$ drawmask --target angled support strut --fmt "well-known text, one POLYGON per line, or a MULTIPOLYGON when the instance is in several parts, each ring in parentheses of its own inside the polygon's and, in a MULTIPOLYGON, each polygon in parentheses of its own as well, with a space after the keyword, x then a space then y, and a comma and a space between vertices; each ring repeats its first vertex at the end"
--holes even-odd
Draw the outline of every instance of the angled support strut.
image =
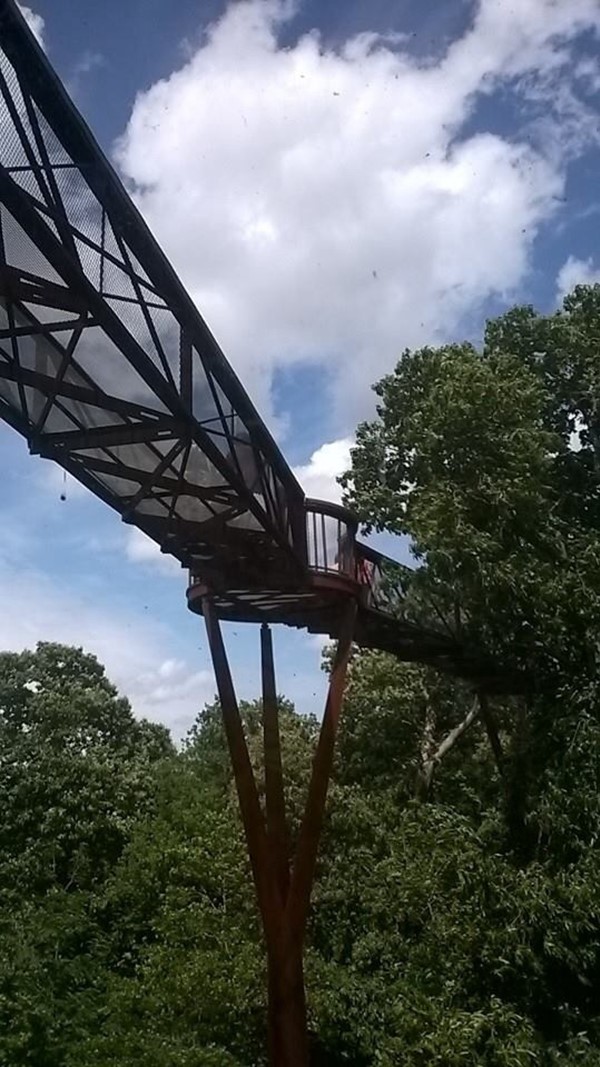
POLYGON ((261 646, 265 787, 264 812, 252 767, 218 618, 212 599, 208 596, 203 599, 203 610, 241 814, 265 938, 268 974, 268 1022, 269 1060, 272 1067, 309 1067, 309 1049, 303 964, 303 950, 307 919, 337 734, 356 615, 356 602, 350 602, 341 627, 320 734, 313 762, 306 806, 295 855, 291 856, 286 814, 278 707, 271 631, 265 624, 261 629, 261 646))

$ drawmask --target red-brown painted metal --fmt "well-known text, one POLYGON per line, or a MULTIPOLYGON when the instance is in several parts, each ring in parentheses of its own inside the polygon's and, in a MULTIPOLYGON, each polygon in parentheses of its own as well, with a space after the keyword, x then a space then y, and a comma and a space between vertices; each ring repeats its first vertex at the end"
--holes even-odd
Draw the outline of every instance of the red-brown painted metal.
POLYGON ((340 505, 308 500, 207 326, 27 26, 14 0, 0 0, 0 416, 26 438, 32 452, 52 459, 192 571, 188 605, 201 613, 203 593, 196 580, 209 589, 221 618, 265 622, 278 621, 338 637, 349 599, 357 602, 356 642, 477 679, 479 688, 490 690, 490 666, 470 657, 438 611, 421 603, 416 618, 406 604, 411 572, 356 542, 357 519, 340 505))
POLYGON ((305 812, 300 831, 293 867, 289 893, 286 905, 285 921, 292 937, 301 941, 304 935, 324 814, 327 793, 333 765, 335 743, 340 719, 347 669, 350 655, 357 610, 355 602, 349 602, 342 626, 331 673, 326 705, 313 764, 305 812))
POLYGON ((261 659, 265 785, 266 817, 269 846, 282 900, 286 900, 289 886, 289 835, 286 820, 283 774, 278 706, 275 676, 272 637, 270 627, 264 623, 261 627, 261 659))
POLYGON ((52 459, 191 570, 188 606, 204 615, 267 948, 271 1063, 280 1067, 307 1067, 308 1045, 302 964, 302 948, 351 641, 471 678, 481 693, 514 689, 517 683, 468 651, 436 605, 407 598, 412 573, 356 541, 357 519, 338 505, 308 500, 210 331, 26 25, 14 0, 0 0, 0 417, 26 438, 32 452, 52 459), (271 632, 263 628, 261 638, 264 721, 266 816, 262 812, 218 618, 297 626, 339 639, 296 855, 290 872, 271 632))
POLYGON ((279 935, 278 927, 281 921, 282 903, 276 879, 272 877, 272 867, 269 854, 269 845, 254 774, 251 763, 225 648, 217 615, 211 600, 206 598, 204 615, 208 640, 214 667, 224 726, 228 745, 257 896, 267 942, 277 943, 279 935))
POLYGON ((265 779, 265 814, 261 809, 256 781, 249 756, 217 613, 208 595, 204 605, 204 614, 224 722, 264 932, 268 977, 268 1042, 270 1067, 309 1067, 309 1044, 303 966, 304 938, 328 787, 332 770, 335 740, 339 723, 356 611, 354 602, 348 608, 334 661, 324 715, 310 779, 306 808, 294 857, 290 857, 286 824, 282 766, 272 641, 268 626, 261 630, 261 659, 263 682, 263 724, 265 779))

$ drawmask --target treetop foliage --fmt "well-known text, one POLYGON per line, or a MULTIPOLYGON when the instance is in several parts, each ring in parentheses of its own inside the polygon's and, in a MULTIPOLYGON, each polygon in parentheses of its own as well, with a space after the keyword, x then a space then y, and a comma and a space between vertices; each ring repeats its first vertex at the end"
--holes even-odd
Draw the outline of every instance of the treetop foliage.
POLYGON ((563 309, 546 317, 529 308, 517 308, 488 324, 481 352, 467 344, 406 352, 394 371, 374 387, 379 399, 376 419, 359 426, 350 470, 344 475, 345 502, 357 511, 366 529, 383 529, 410 535, 416 565, 413 596, 436 602, 450 626, 475 647, 486 649, 507 667, 524 671, 536 685, 557 685, 563 676, 595 678, 597 667, 600 573, 600 421, 597 348, 600 318, 600 286, 579 287, 565 300, 563 309))
MULTIPOLYGON (((552 316, 519 307, 488 324, 482 350, 460 344, 405 353, 394 372, 377 385, 378 414, 359 429, 344 492, 366 527, 409 534, 416 558, 410 595, 416 612, 434 600, 452 631, 530 680, 524 692, 492 699, 461 682, 373 651, 354 651, 310 919, 306 964, 312 1064, 316 1067, 595 1067, 600 1058, 600 700, 596 663, 599 638, 600 288, 578 288, 552 316)), ((137 720, 93 656, 61 645, 42 644, 34 651, 0 656, 0 1067, 258 1067, 265 1063, 265 962, 218 701, 201 710, 183 748, 176 751, 163 727, 137 720)), ((318 725, 280 697, 280 720, 292 845, 301 816, 318 725)), ((261 704, 255 700, 240 705, 248 746, 262 795, 261 704)))

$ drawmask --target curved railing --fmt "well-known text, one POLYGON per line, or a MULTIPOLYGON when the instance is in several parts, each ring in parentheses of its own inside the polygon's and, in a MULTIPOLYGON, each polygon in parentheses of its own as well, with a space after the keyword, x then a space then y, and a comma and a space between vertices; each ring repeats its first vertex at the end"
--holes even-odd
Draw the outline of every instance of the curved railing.
POLYGON ((341 506, 326 501, 307 499, 305 503, 307 544, 307 564, 310 571, 328 575, 339 575, 356 581, 356 569, 355 556, 357 521, 354 515, 341 506))
POLYGON ((360 586, 362 604, 370 609, 398 615, 405 596, 411 571, 368 546, 356 541, 358 523, 356 517, 342 506, 319 500, 306 500, 307 556, 308 567, 311 572, 321 575, 337 575, 350 580, 360 586))
MULTIPOLYGON (((404 616, 403 607, 411 576, 411 570, 356 540, 358 521, 352 513, 340 505, 325 501, 308 499, 305 504, 307 567, 309 574, 320 578, 341 579, 350 588, 346 591, 357 597, 364 608, 398 617, 404 616)), ((206 579, 192 569, 189 580, 190 587, 205 585, 206 579)))

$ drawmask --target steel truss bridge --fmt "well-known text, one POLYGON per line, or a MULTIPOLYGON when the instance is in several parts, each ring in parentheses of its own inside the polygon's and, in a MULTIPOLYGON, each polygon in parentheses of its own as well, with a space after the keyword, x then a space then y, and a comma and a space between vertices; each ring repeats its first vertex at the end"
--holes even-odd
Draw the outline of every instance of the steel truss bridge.
POLYGON ((340 506, 308 500, 219 346, 11 0, 0 0, 0 417, 26 438, 31 452, 51 459, 190 570, 188 606, 205 618, 265 936, 269 969, 269 1024, 271 1064, 304 1067, 309 1060, 302 966, 302 943, 351 641, 462 675, 484 690, 501 689, 507 680, 463 646, 434 610, 409 610, 410 572, 357 541, 357 520, 340 506), (270 622, 283 623, 339 639, 298 847, 291 863, 285 817, 270 622), (263 810, 251 768, 219 625, 219 618, 264 623, 261 633, 265 758, 265 806, 263 810))
POLYGON ((203 594, 209 589, 223 619, 286 623, 336 637, 349 600, 358 604, 355 637, 358 644, 486 680, 489 667, 470 660, 467 652, 445 627, 407 616, 404 594, 411 572, 356 541, 357 520, 338 506, 306 500, 302 489, 210 331, 11 0, 0 3, 0 416, 27 439, 30 451, 53 460, 190 570, 189 607, 200 612, 203 594))

